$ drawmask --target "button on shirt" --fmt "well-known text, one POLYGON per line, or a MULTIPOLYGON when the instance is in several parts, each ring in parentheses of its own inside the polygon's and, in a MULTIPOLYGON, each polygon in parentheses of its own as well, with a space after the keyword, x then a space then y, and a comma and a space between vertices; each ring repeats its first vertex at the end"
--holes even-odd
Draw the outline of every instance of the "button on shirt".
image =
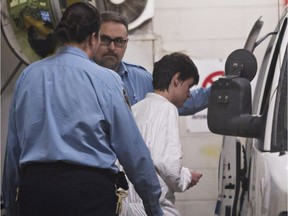
MULTIPOLYGON (((117 72, 120 76, 127 90, 128 95, 131 105, 133 105, 141 100, 145 98, 146 94, 153 91, 152 78, 152 74, 142 67, 137 65, 132 64, 122 61, 117 72)), ((208 107, 208 100, 210 93, 210 87, 206 88, 201 87, 196 89, 190 90, 191 96, 187 99, 182 107, 178 111, 180 115, 191 115, 196 113, 208 107)))
POLYGON ((75 47, 62 47, 56 55, 34 63, 30 65, 23 71, 16 84, 13 97, 11 102, 5 160, 3 176, 3 196, 7 214, 15 212, 15 205, 16 189, 19 185, 19 169, 26 164, 34 162, 48 162, 63 161, 68 163, 107 169, 115 173, 119 170, 114 161, 118 158, 125 170, 127 175, 137 189, 144 202, 148 215, 163 215, 159 203, 159 199, 161 191, 149 152, 143 140, 123 95, 123 83, 116 73, 102 67, 89 60, 87 54, 75 47))

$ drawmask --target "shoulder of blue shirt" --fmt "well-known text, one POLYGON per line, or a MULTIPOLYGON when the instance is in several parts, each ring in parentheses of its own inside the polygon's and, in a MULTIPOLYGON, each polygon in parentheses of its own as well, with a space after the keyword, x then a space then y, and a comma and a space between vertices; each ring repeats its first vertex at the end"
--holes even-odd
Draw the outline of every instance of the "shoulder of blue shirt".
POLYGON ((149 71, 145 68, 143 66, 131 63, 130 62, 122 61, 125 66, 128 67, 133 67, 144 70, 148 72, 149 71))

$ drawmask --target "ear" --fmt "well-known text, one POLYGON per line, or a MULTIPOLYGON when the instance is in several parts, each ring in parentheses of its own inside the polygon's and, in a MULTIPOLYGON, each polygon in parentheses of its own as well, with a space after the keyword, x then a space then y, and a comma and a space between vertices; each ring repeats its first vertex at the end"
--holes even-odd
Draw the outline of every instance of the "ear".
POLYGON ((100 39, 99 35, 97 38, 97 34, 94 33, 90 35, 88 39, 89 47, 89 52, 88 56, 91 58, 92 57, 96 54, 97 48, 99 47, 100 43, 100 39))
POLYGON ((90 38, 90 44, 92 45, 96 45, 98 47, 100 43, 100 38, 98 33, 98 36, 95 32, 93 33, 92 34, 90 38))
POLYGON ((182 73, 178 72, 176 73, 175 73, 172 79, 172 81, 174 85, 174 86, 178 86, 181 82, 180 75, 182 73))

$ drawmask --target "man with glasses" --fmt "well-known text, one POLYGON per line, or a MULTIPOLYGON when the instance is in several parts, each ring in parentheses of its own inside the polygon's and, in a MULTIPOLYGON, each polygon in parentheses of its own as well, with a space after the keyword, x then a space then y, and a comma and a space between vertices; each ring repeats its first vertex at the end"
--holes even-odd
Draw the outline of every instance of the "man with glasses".
MULTIPOLYGON (((124 55, 128 44, 128 24, 125 18, 119 14, 111 11, 106 11, 101 14, 102 21, 100 34, 101 42, 94 57, 95 62, 102 66, 106 67, 115 71, 119 74, 126 88, 130 104, 132 105, 143 99, 148 92, 153 92, 152 79, 152 74, 140 66, 132 64, 122 61, 124 55)), ((191 91, 191 97, 187 99, 184 105, 179 110, 180 115, 191 115, 206 108, 208 104, 208 100, 210 92, 210 88, 199 88, 191 91)))

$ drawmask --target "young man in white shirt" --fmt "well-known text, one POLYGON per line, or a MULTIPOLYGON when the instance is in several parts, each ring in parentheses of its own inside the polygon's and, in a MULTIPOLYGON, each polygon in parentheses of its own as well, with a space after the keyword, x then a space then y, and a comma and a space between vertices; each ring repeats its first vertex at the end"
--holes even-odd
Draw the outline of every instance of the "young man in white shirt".
MULTIPOLYGON (((160 201, 161 207, 165 216, 179 216, 180 214, 174 206, 175 202, 174 192, 182 192, 197 184, 202 174, 182 166, 182 150, 179 133, 178 122, 178 108, 182 106, 186 99, 190 97, 190 88, 199 82, 199 76, 197 68, 191 59, 187 55, 178 52, 167 55, 154 64, 153 77, 153 82, 154 92, 148 93, 144 99, 131 107, 137 124, 148 148, 149 148, 162 190, 160 201)), ((125 201, 124 210, 122 215, 130 216, 135 215, 140 216, 145 214, 141 200, 134 189, 133 185, 130 182, 129 195, 125 201)))

